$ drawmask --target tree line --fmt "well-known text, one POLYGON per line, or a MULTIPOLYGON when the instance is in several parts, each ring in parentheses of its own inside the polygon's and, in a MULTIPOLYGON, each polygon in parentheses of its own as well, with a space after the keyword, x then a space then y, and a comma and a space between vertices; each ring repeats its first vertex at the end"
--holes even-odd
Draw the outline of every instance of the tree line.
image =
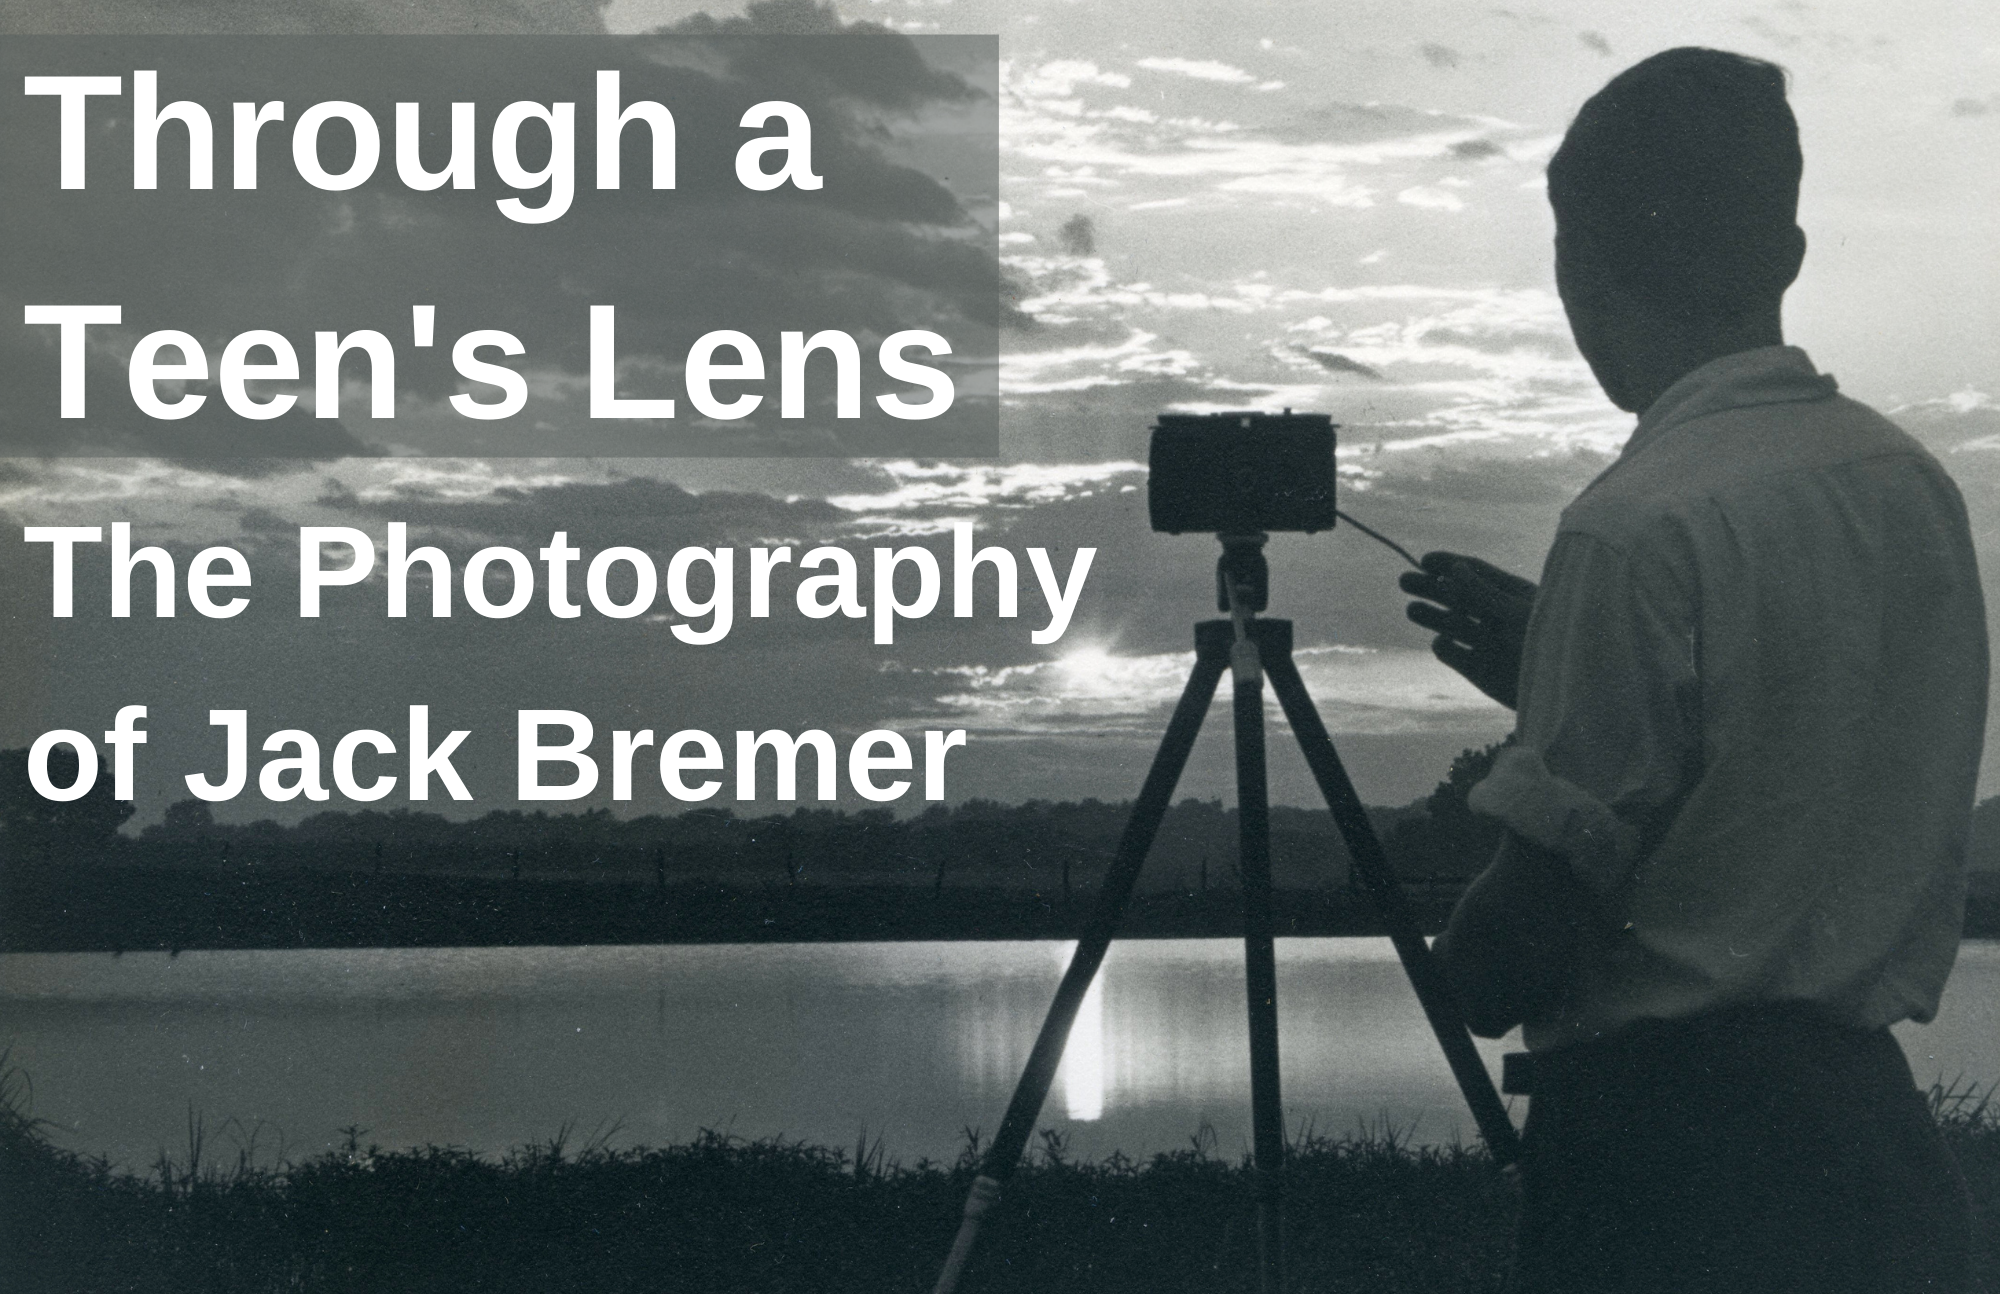
MULTIPOLYGON (((163 821, 124 835, 133 805, 112 799, 107 781, 77 800, 60 803, 41 798, 28 779, 26 750, 0 751, 0 834, 6 865, 17 869, 87 863, 178 868, 295 868, 344 871, 681 880, 694 876, 798 884, 889 881, 931 885, 1000 884, 1069 889, 1093 879, 1114 855, 1130 812, 1129 803, 1032 801, 1009 805, 982 798, 900 819, 887 809, 844 810, 802 806, 782 815, 739 816, 727 808, 702 807, 675 815, 618 816, 603 808, 570 813, 505 809, 464 821, 406 808, 321 811, 289 826, 272 821, 218 822, 205 802, 189 799, 169 806, 163 821)), ((1461 881, 1483 864, 1497 838, 1496 828, 1465 809, 1464 794, 1483 774, 1498 746, 1462 752, 1437 790, 1409 807, 1370 810, 1399 871, 1416 880, 1461 881)), ((1170 808, 1148 860, 1146 888, 1197 890, 1235 888, 1237 815, 1219 801, 1189 798, 1170 808)), ((1281 888, 1318 889, 1347 883, 1347 853, 1325 811, 1274 806, 1271 817, 1274 872, 1281 888)), ((51 754, 51 776, 59 785, 74 776, 74 753, 59 746, 51 754)))

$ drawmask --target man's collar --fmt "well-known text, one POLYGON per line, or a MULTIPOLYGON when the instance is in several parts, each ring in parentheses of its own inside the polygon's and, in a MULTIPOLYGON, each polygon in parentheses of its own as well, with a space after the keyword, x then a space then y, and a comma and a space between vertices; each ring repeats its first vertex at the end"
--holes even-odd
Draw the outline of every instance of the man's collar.
POLYGON ((1834 377, 1817 372, 1805 352, 1797 347, 1780 345, 1742 351, 1716 358, 1682 376, 1654 401, 1641 417, 1621 456, 1628 457, 1670 428, 1723 410, 1767 404, 1821 400, 1838 390, 1834 377))

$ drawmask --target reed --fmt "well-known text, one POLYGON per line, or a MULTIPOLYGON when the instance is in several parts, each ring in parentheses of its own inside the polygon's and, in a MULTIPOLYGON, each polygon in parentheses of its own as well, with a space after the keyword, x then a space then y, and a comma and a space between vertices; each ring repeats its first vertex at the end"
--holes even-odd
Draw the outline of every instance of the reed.
MULTIPOLYGON (((616 1127, 580 1139, 572 1129, 494 1157, 451 1146, 385 1150, 351 1127, 335 1150, 294 1160, 249 1129, 190 1118, 186 1150, 137 1175, 61 1148, 32 1113, 32 1086, 0 1056, 0 1290, 60 1294, 66 1291, 349 1292, 791 1292, 927 1290, 979 1157, 976 1133, 954 1163, 896 1161, 864 1130, 852 1151, 709 1131, 680 1146, 620 1149, 609 1144, 616 1127), (215 1150, 233 1137, 234 1156, 215 1150)), ((1254 1205, 1247 1163, 1219 1152, 1212 1130, 1201 1129, 1184 1148, 1147 1157, 1079 1161, 1058 1136, 1047 1137, 1021 1173, 980 1257, 976 1288, 986 1291, 1246 1291, 1254 1280, 1254 1205)), ((1291 1140, 1291 1244, 1300 1289, 1471 1294, 1498 1288, 1516 1207, 1512 1188, 1478 1147, 1415 1145, 1408 1129, 1379 1125, 1332 1137, 1303 1126, 1291 1140)), ((1979 1206, 1987 1287, 2000 1289, 2000 1099, 1962 1080, 1933 1088, 1932 1108, 1959 1156, 1979 1206)))

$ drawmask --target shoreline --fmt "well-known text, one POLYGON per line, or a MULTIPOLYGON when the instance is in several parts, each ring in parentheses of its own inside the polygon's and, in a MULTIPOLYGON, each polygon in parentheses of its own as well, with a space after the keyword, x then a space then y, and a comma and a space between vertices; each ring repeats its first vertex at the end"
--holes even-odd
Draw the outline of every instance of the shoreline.
MULTIPOLYGON (((202 869, 81 866, 56 873, 0 875, 0 952, 107 952, 230 949, 550 946, 966 940, 1056 940, 1076 938, 1093 907, 1093 878, 1078 878, 1069 888, 892 884, 736 883, 695 880, 648 884, 621 879, 519 878, 440 873, 333 871, 302 868, 202 869)), ((1241 936, 1240 896, 1234 889, 1144 891, 1134 896, 1119 927, 1120 938, 1220 938, 1241 936)), ((1281 938, 1385 935, 1371 901, 1344 888, 1280 889, 1274 896, 1275 931, 1281 938)), ((1463 886, 1455 882, 1407 883, 1409 904, 1426 934, 1440 931, 1463 886)), ((1968 901, 1964 939, 2000 938, 2000 896, 1983 889, 1968 901)))

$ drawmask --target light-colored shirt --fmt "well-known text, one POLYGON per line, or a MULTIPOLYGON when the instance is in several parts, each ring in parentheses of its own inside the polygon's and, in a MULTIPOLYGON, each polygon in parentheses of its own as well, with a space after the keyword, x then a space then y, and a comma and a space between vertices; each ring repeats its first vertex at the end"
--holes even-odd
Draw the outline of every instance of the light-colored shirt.
POLYGON ((1882 416, 1847 398, 1794 347, 1770 347, 1722 357, 1681 378, 1647 410, 1619 458, 1564 511, 1529 623, 1519 689, 1517 738, 1470 800, 1524 837, 1565 854, 1607 919, 1587 930, 1566 1006, 1525 1030, 1530 1049, 1543 1050, 1649 1017, 1673 1018, 1744 1001, 1807 1000, 1863 1027, 1932 1017, 1956 953, 1964 912, 1966 840, 1984 729, 1988 663, 1982 595, 1962 499, 1931 454, 1882 416))

